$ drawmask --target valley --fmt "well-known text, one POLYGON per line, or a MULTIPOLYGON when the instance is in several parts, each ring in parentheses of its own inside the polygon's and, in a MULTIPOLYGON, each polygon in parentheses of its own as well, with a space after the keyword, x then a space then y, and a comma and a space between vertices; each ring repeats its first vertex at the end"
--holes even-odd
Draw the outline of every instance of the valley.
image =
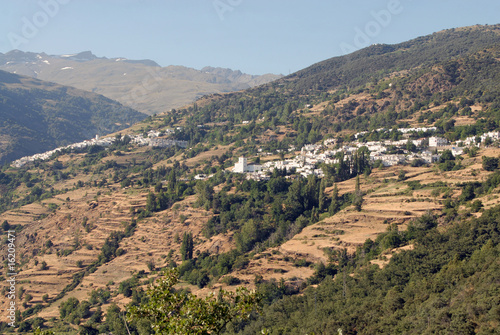
MULTIPOLYGON (((137 110, 152 115, 108 130, 102 136, 71 145, 66 142, 8 159, 0 172, 0 220, 2 232, 16 231, 19 332, 31 333, 39 326, 64 335, 86 331, 117 334, 152 334, 153 318, 123 319, 130 310, 148 304, 147 288, 168 269, 174 269, 179 281, 174 292, 205 298, 222 289, 238 293, 243 287, 259 294, 260 314, 250 311, 246 319, 225 324, 224 334, 331 333, 330 329, 344 329, 346 334, 405 333, 439 333, 451 329, 457 333, 493 333, 498 327, 498 276, 500 189, 500 105, 499 26, 477 26, 443 31, 396 45, 373 45, 349 55, 326 60, 283 78, 235 92, 215 91, 171 110, 159 99, 159 105, 137 110)), ((63 67, 110 62, 84 53, 90 60, 73 56, 47 60, 63 67)), ((33 79, 0 72, 16 84, 2 82, 13 92, 25 85, 48 85, 33 79)), ((153 63, 112 60, 121 66, 156 67, 153 63)), ((124 106, 105 100, 111 111, 124 106)), ((51 91, 75 90, 49 85, 51 91)), ((0 323, 0 331, 9 331, 6 323, 0 323)), ((6 256, 7 243, 0 250, 6 256)))

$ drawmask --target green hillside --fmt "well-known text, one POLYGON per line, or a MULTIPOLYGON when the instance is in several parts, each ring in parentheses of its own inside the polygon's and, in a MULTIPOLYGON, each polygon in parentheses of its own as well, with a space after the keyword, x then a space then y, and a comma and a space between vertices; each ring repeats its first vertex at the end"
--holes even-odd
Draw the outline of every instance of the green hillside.
POLYGON ((345 56, 332 58, 313 65, 291 75, 287 78, 289 82, 287 86, 296 91, 323 91, 340 86, 353 87, 365 84, 370 81, 380 79, 391 73, 419 68, 428 68, 446 61, 451 61, 457 58, 463 58, 483 50, 498 46, 500 39, 500 26, 477 26, 453 29, 439 32, 394 45, 379 44, 368 47, 345 56))
POLYGON ((46 151, 57 147, 92 138, 97 134, 103 135, 123 129, 144 118, 142 114, 102 96, 59 85, 0 71, 0 162, 4 163, 25 156, 46 151))
POLYGON ((241 325, 240 334, 255 334, 266 328, 270 334, 300 334, 304 333, 327 334, 337 334, 339 329, 345 334, 434 334, 439 333, 476 334, 494 334, 499 327, 500 285, 498 281, 500 273, 500 239, 499 228, 500 206, 483 213, 480 219, 459 219, 443 233, 436 229, 436 217, 427 216, 415 221, 406 232, 389 233, 383 238, 393 237, 412 240, 416 248, 410 251, 404 251, 393 256, 387 266, 382 269, 369 262, 383 243, 382 237, 374 243, 368 240, 359 248, 354 256, 338 260, 339 266, 329 273, 323 269, 324 279, 318 287, 307 289, 302 297, 292 296, 277 300, 267 306, 263 314, 248 325, 241 325))
MULTIPOLYGON (((415 82, 417 78, 439 74, 441 85, 445 82, 457 87, 465 75, 480 76, 489 72, 490 68, 480 73, 475 72, 474 67, 481 66, 496 67, 497 63, 495 57, 499 50, 500 38, 500 26, 475 26, 439 32, 396 45, 374 45, 346 56, 336 57, 316 64, 274 82, 242 92, 228 94, 221 98, 213 97, 207 100, 206 105, 199 114, 198 122, 221 121, 227 120, 235 122, 254 119, 264 116, 288 120, 289 109, 284 111, 284 107, 292 106, 292 110, 303 109, 305 104, 312 104, 322 102, 337 102, 340 97, 357 92, 378 93, 388 85, 387 77, 394 78, 393 89, 397 94, 395 98, 401 98, 398 92, 406 93, 409 89, 405 82, 415 82), (470 68, 459 71, 457 66, 465 61, 470 68), (491 64, 485 64, 489 59, 491 64)), ((497 87, 494 80, 489 80, 486 88, 484 81, 466 80, 467 90, 471 90, 471 84, 477 90, 491 90, 493 95, 497 87)), ((446 99, 442 88, 436 87, 434 92, 433 87, 426 83, 430 96, 411 97, 412 101, 426 101, 436 98, 446 99)), ((399 112, 398 99, 392 99, 391 105, 380 107, 377 112, 388 110, 391 106, 399 112)))

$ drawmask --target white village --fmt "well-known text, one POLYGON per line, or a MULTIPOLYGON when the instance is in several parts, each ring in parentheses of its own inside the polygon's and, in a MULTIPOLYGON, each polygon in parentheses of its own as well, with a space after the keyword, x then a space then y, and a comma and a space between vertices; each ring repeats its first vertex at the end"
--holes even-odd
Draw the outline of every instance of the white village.
MULTIPOLYGON (((291 145, 287 153, 297 153, 293 158, 268 161, 262 164, 249 164, 247 157, 239 157, 231 172, 245 174, 246 179, 261 180, 268 180, 271 174, 275 169, 293 171, 295 175, 307 178, 310 175, 315 175, 320 178, 324 177, 324 171, 319 167, 320 163, 329 164, 339 163, 338 155, 342 154, 346 157, 352 157, 359 149, 364 147, 369 153, 369 158, 371 162, 385 167, 408 164, 418 159, 425 164, 430 164, 438 162, 443 150, 450 150, 454 157, 462 155, 467 147, 478 147, 482 144, 491 144, 500 140, 500 131, 493 131, 451 143, 443 137, 433 136, 427 138, 409 139, 410 135, 423 132, 435 132, 437 127, 420 127, 418 128, 400 128, 396 130, 403 134, 404 139, 399 140, 363 141, 362 138, 371 132, 361 132, 354 134, 355 141, 339 144, 335 138, 326 139, 318 144, 308 144, 297 150, 291 145), (414 146, 415 150, 407 150, 409 144, 414 146), (399 153, 390 153, 395 150, 399 153)), ((92 139, 58 148, 42 153, 24 157, 13 162, 11 166, 19 168, 30 162, 48 160, 56 153, 63 150, 80 150, 92 146, 108 147, 116 141, 115 137, 101 137, 97 135, 92 139)), ((176 146, 187 149, 188 142, 164 137, 174 133, 173 128, 160 131, 151 130, 146 134, 130 135, 130 143, 140 146, 148 146, 152 148, 160 148, 176 146)), ((194 177, 198 180, 208 179, 214 175, 199 174, 194 177)), ((274 154, 259 149, 259 156, 269 156, 274 154)), ((379 133, 391 131, 382 128, 374 130, 379 133)), ((183 130, 179 126, 178 130, 183 130)))
MULTIPOLYGON (((116 137, 105 137, 101 138, 98 134, 95 138, 72 144, 67 146, 61 147, 42 153, 23 157, 11 163, 12 168, 13 167, 19 168, 30 162, 41 160, 41 161, 50 159, 55 153, 65 150, 80 150, 92 146, 109 147, 116 141, 116 137)), ((133 143, 139 146, 164 147, 178 146, 183 148, 187 148, 188 142, 186 141, 169 139, 167 138, 160 138, 165 134, 170 134, 174 132, 172 129, 168 129, 163 132, 155 131, 152 130, 147 133, 147 137, 142 134, 129 136, 132 144, 133 143)))
MULTIPOLYGON (((340 161, 336 157, 340 152, 349 157, 364 146, 369 152, 371 163, 379 161, 384 167, 409 164, 413 161, 420 160, 426 164, 438 163, 442 151, 449 149, 454 156, 459 156, 463 154, 466 147, 478 147, 483 143, 490 143, 497 142, 500 138, 500 131, 492 131, 479 136, 469 137, 451 144, 446 138, 435 136, 415 140, 405 139, 394 141, 390 140, 363 142, 358 140, 339 146, 335 139, 326 139, 320 144, 309 144, 302 147, 299 154, 290 159, 270 161, 262 164, 248 164, 247 158, 239 157, 238 161, 233 168, 233 173, 245 173, 247 179, 260 180, 267 180, 272 171, 279 169, 295 170, 296 174, 306 177, 313 174, 320 178, 324 176, 323 170, 319 168, 319 164, 335 164, 340 161), (409 142, 416 147, 415 153, 406 149, 409 142), (398 149, 404 153, 396 154, 388 153, 389 149, 398 149)), ((434 127, 402 128, 396 130, 406 135, 428 131, 433 132, 438 130, 434 127)), ((361 132, 354 135, 356 139, 370 132, 361 132)), ((387 132, 387 129, 377 129, 376 132, 387 132)), ((259 152, 263 156, 271 155, 272 153, 259 152)), ((294 152, 296 148, 290 147, 288 152, 294 152)))

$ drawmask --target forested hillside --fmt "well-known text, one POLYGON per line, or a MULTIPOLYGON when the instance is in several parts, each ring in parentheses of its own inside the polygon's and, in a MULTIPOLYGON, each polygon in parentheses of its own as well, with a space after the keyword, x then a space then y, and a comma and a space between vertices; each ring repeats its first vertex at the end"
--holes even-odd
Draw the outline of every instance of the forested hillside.
POLYGON ((387 125, 377 119, 370 123, 368 119, 373 114, 390 119, 391 127, 398 118, 403 119, 426 106, 430 106, 434 103, 445 103, 454 97, 465 95, 487 102, 494 100, 499 89, 496 78, 498 74, 498 63, 497 56, 499 51, 500 33, 499 26, 482 27, 476 26, 440 32, 396 45, 374 45, 346 56, 337 57, 318 63, 272 83, 242 92, 229 94, 219 97, 213 97, 199 101, 200 111, 195 122, 256 120, 262 116, 273 120, 274 124, 282 124, 293 123, 298 114, 291 111, 303 110, 305 105, 311 104, 326 103, 330 108, 325 109, 318 122, 326 126, 331 122, 336 132, 347 121, 351 120, 347 127, 375 129, 387 125), (379 105, 370 101, 362 105, 344 105, 342 110, 334 104, 353 93, 366 93, 379 101, 379 105))
POLYGON ((436 217, 425 216, 413 221, 405 232, 391 232, 373 242, 369 240, 359 247, 356 254, 338 259, 338 266, 327 274, 325 270, 317 271, 324 279, 318 287, 307 289, 303 295, 287 297, 275 301, 265 308, 264 313, 248 325, 241 325, 239 334, 255 334, 266 328, 270 334, 300 334, 304 333, 327 334, 337 334, 339 329, 345 334, 386 334, 403 333, 410 334, 441 333, 472 334, 476 333, 493 334, 499 328, 500 284, 499 280, 500 272, 500 236, 498 228, 500 224, 500 206, 487 211, 478 219, 457 218, 444 232, 437 229, 436 217), (412 241, 414 249, 397 253, 383 269, 369 262, 383 247, 384 240, 390 238, 412 241))
POLYGON ((137 112, 116 102, 99 95, 82 91, 76 89, 0 71, 0 163, 8 162, 24 156, 42 152, 61 146, 89 139, 97 135, 103 135, 123 129, 144 118, 143 114, 137 112))

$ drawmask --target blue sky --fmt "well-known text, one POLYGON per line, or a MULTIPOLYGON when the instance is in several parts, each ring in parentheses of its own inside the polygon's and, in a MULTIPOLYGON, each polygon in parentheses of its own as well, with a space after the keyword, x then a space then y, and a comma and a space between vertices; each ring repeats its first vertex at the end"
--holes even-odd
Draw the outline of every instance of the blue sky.
POLYGON ((299 70, 319 61, 374 43, 397 43, 444 29, 479 24, 500 24, 500 0, 353 0, 349 1, 331 0, 79 0, 0 0, 0 53, 15 49, 52 54, 64 54, 90 50, 98 56, 156 60, 160 65, 183 65, 199 69, 205 66, 216 66, 237 69, 250 74, 279 73, 286 74, 299 70))

